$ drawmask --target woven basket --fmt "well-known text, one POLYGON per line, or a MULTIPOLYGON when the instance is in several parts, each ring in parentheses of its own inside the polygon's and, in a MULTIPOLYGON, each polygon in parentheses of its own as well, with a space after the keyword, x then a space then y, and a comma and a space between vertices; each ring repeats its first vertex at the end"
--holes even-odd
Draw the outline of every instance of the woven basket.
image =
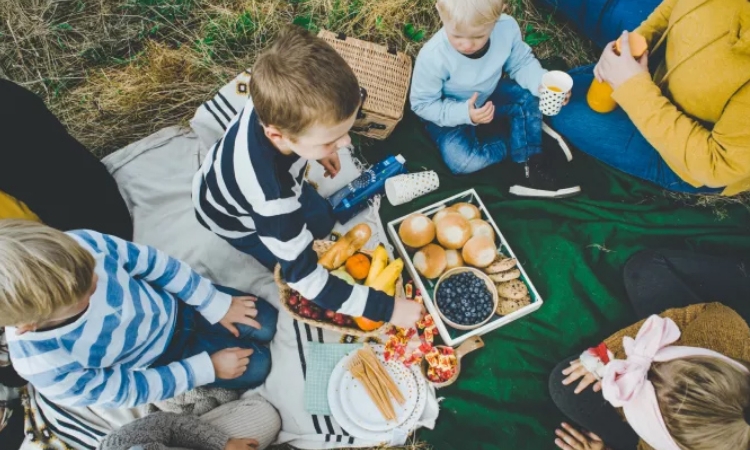
POLYGON ((332 46, 345 60, 351 67, 364 91, 365 99, 361 110, 352 131, 376 139, 386 139, 403 117, 404 108, 412 75, 412 60, 408 55, 391 48, 333 33, 322 29, 318 35, 332 46))
MULTIPOLYGON (((280 303, 285 310, 296 320, 317 327, 329 330, 346 335, 362 337, 372 337, 384 334, 390 325, 386 324, 375 330, 371 331, 364 331, 356 328, 341 326, 332 323, 303 317, 295 312, 287 303, 293 291, 282 278, 280 266, 277 264, 274 271, 274 279, 279 288, 280 299, 280 303)), ((313 247, 319 257, 332 247, 335 242, 329 241, 315 241, 313 247)), ((396 284, 396 289, 398 293, 403 290, 403 280, 400 276, 396 284)), ((371 256, 373 252, 365 250, 360 250, 361 253, 371 256)))

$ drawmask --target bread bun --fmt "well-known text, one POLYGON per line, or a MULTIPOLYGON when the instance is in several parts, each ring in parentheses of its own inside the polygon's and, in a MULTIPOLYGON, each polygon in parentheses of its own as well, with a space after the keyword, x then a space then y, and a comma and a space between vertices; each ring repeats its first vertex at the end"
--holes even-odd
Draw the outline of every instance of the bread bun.
POLYGON ((470 220, 470 224, 472 231, 472 237, 477 236, 486 236, 490 238, 494 241, 495 237, 495 233, 493 228, 488 222, 481 219, 474 219, 470 220))
POLYGON ((464 262, 460 251, 456 250, 445 250, 447 266, 446 264, 446 270, 449 270, 455 268, 464 266, 464 262))
POLYGON ((465 245, 462 251, 462 257, 467 264, 480 268, 484 268, 492 264, 497 254, 497 249, 493 240, 486 236, 474 236, 465 245))
POLYGON ((464 202, 453 205, 451 208, 462 215, 468 220, 478 219, 481 218, 481 213, 479 209, 474 205, 469 203, 464 202))
POLYGON ((471 236, 471 227, 468 221, 462 215, 454 213, 455 214, 448 214, 436 224, 438 242, 446 249, 458 249, 462 247, 471 236))
POLYGON ((446 251, 441 247, 435 244, 428 244, 417 252, 415 254, 413 258, 413 263, 418 272, 424 276, 425 278, 432 279, 438 278, 446 269, 446 251))
POLYGON ((432 219, 436 226, 440 220, 441 220, 448 215, 457 213, 458 212, 450 208, 446 208, 441 210, 434 214, 432 219))
POLYGON ((428 244, 434 240, 436 232, 434 223, 425 215, 421 214, 412 214, 403 221, 399 227, 399 235, 403 243, 407 246, 413 248, 420 248, 428 244))

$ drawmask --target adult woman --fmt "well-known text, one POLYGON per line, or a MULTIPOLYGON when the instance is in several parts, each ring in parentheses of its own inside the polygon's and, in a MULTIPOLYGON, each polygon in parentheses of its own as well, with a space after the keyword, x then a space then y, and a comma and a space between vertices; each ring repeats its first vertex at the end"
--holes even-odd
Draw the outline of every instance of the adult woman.
MULTIPOLYGON (((747 119, 750 115, 750 3, 746 0, 665 0, 635 31, 646 38, 650 51, 639 61, 635 61, 624 44, 622 55, 616 54, 608 43, 596 68, 584 67, 572 71, 575 85, 571 102, 559 115, 551 119, 552 126, 568 138, 576 147, 613 167, 671 190, 690 193, 719 193, 733 195, 750 189, 750 130, 747 119), (598 114, 587 106, 585 96, 594 74, 614 88, 613 97, 621 108, 609 114, 598 114), (658 65, 651 76, 648 69, 649 58, 658 65)), ((596 3, 591 1, 576 2, 572 3, 596 3)))

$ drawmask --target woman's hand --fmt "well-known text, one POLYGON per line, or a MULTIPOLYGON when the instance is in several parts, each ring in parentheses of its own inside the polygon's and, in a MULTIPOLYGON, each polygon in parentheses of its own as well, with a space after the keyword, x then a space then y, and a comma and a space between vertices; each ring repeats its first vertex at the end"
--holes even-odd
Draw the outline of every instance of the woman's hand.
POLYGON ((555 440, 555 444, 562 450, 609 450, 598 436, 593 433, 589 432, 584 435, 568 424, 563 422, 561 425, 563 429, 557 429, 555 434, 559 437, 555 440))
POLYGON ((644 53, 640 60, 636 60, 632 55, 630 50, 628 33, 626 30, 620 39, 621 43, 621 55, 616 54, 614 50, 614 42, 610 42, 605 48, 603 53, 599 61, 594 70, 594 74, 597 80, 606 82, 616 89, 630 79, 642 73, 648 73, 648 52, 644 53))
POLYGON ((563 375, 568 375, 562 382, 563 385, 569 385, 577 380, 581 379, 581 380, 573 393, 578 394, 584 390, 593 383, 594 384, 593 388, 594 392, 599 392, 601 389, 601 382, 597 380, 596 376, 590 372, 581 364, 580 360, 576 360, 571 362, 569 367, 563 370, 563 375))
POLYGON ((259 330, 261 329, 260 323, 254 320, 258 313, 255 302, 257 298, 253 296, 241 296, 237 297, 232 297, 232 302, 230 307, 225 316, 221 319, 220 323, 231 333, 239 339, 240 334, 235 324, 243 324, 259 330))

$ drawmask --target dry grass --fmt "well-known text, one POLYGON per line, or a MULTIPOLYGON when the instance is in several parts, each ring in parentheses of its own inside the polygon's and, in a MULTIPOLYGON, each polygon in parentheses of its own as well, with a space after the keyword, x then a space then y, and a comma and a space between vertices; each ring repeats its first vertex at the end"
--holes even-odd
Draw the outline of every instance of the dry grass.
POLYGON ((730 214, 728 208, 735 205, 739 205, 745 207, 750 211, 750 192, 745 192, 732 197, 728 197, 717 195, 695 195, 664 191, 664 195, 673 200, 685 206, 691 207, 708 208, 712 210, 717 219, 722 220, 728 218, 730 214))
MULTIPOLYGON (((392 44, 415 56, 422 44, 439 26, 433 0, 1 0, 0 5, 0 75, 20 83, 43 96, 52 109, 78 139, 100 156, 168 125, 178 123, 190 117, 203 99, 238 72, 252 64, 257 53, 270 43, 281 28, 292 22, 315 31, 324 28, 381 43, 392 44)), ((559 23, 549 14, 540 12, 527 0, 511 0, 510 10, 532 41, 539 56, 561 55, 571 66, 592 59, 591 48, 566 26, 559 23)))

